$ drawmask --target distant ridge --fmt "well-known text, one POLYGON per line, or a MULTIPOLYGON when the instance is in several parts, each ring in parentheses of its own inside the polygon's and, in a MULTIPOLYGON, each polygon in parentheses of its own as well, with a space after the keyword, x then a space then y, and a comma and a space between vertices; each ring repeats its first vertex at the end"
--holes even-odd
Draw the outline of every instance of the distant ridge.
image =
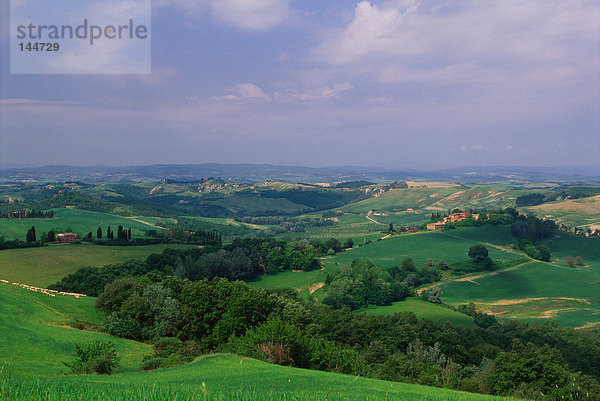
POLYGON ((477 183, 499 181, 531 181, 600 183, 600 165, 553 167, 521 166, 485 166, 464 167, 426 171, 407 168, 388 168, 351 166, 333 167, 319 167, 287 166, 267 164, 238 164, 204 163, 202 164, 162 164, 118 167, 104 166, 83 166, 53 165, 38 167, 22 167, 0 168, 0 181, 5 183, 29 181, 40 182, 74 181, 93 182, 121 182, 126 183, 167 179, 182 181, 192 181, 208 177, 212 177, 241 182, 262 182, 266 180, 274 180, 297 183, 336 182, 361 180, 379 182, 420 180, 458 181, 462 183, 477 183))

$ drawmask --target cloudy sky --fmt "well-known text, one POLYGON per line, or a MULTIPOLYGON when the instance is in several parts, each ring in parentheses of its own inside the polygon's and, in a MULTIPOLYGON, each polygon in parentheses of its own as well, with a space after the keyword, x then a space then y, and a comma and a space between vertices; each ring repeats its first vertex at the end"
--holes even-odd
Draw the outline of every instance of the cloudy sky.
POLYGON ((463 0, 459 1, 255 0, 154 0, 152 6, 152 75, 9 75, 9 2, 1 1, 0 42, 0 162, 30 164, 121 165, 167 163, 265 163, 314 166, 358 165, 367 166, 431 168, 476 165, 535 165, 552 166, 598 164, 600 159, 600 4, 596 1, 463 0))

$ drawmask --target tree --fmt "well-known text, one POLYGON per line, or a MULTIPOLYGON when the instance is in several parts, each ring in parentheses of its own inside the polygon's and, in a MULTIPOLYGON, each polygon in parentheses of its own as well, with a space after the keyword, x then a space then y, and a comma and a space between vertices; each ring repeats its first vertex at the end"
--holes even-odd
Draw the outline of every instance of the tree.
POLYGON ((55 240, 55 234, 53 230, 50 230, 47 235, 47 242, 54 242, 55 240))
POLYGON ((481 263, 487 259, 489 254, 487 248, 481 244, 477 244, 469 248, 468 255, 471 259, 472 258, 475 263, 481 263))
POLYGON ((354 244, 354 242, 352 238, 348 238, 345 242, 344 244, 344 248, 348 249, 349 248, 353 248, 354 244))
POLYGON ((35 242, 36 240, 36 235, 35 228, 33 225, 27 232, 26 237, 26 241, 29 242, 35 242))
POLYGON ((408 272, 415 272, 416 270, 415 263, 414 265, 414 260, 411 258, 407 258, 403 260, 401 265, 401 269, 408 272))
POLYGON ((117 231, 117 239, 121 239, 125 238, 123 236, 124 233, 123 232, 123 227, 120 225, 119 224, 117 231))
POLYGON ((565 264, 569 267, 574 267, 575 263, 575 259, 571 256, 569 256, 565 258, 565 264))
POLYGON ((101 239, 102 237, 102 233, 103 235, 101 227, 98 227, 96 234, 97 238, 97 239, 101 239))
POLYGON ((391 222, 390 221, 389 228, 389 232, 391 233, 395 232, 393 223, 391 222))
POLYGON ((131 240, 132 236, 132 231, 130 227, 127 231, 127 239, 130 240, 131 240))
POLYGON ((584 266, 585 265, 584 258, 581 256, 577 256, 574 261, 576 265, 580 266, 584 266))

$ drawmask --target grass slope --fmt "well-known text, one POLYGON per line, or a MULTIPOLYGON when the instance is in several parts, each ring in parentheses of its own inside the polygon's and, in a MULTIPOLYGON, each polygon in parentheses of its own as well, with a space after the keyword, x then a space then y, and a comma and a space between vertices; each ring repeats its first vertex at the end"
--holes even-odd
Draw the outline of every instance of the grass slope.
POLYGON ((339 254, 329 260, 344 265, 349 265, 354 259, 365 257, 369 258, 382 267, 399 266, 404 258, 413 258, 417 266, 422 266, 429 257, 436 262, 441 259, 445 260, 447 264, 463 262, 468 259, 468 249, 478 243, 485 243, 489 245, 488 250, 491 258, 505 262, 513 262, 523 258, 522 254, 504 247, 508 244, 508 227, 483 227, 481 228, 466 228, 445 232, 440 231, 412 234, 395 235, 385 240, 378 241, 339 254), (495 241, 496 236, 500 238, 500 245, 494 246, 487 241, 495 241))
POLYGON ((102 266, 108 264, 120 262, 129 259, 143 259, 152 253, 161 252, 168 247, 183 247, 187 245, 157 245, 135 246, 105 246, 82 244, 63 244, 61 245, 53 245, 37 248, 13 249, 0 251, 0 279, 19 282, 39 286, 46 286, 59 280, 66 275, 72 273, 82 266, 102 266))
POLYGON ((526 208, 541 217, 545 217, 553 219, 558 222, 573 227, 580 227, 586 229, 589 227, 593 229, 600 229, 600 195, 585 198, 558 202, 553 202, 526 208))
MULTIPOLYGON (((111 214, 78 209, 64 208, 51 209, 54 210, 54 218, 50 219, 0 219, 0 234, 7 239, 20 239, 24 240, 27 231, 31 226, 35 226, 38 237, 43 233, 51 230, 68 231, 73 232, 83 235, 91 231, 95 237, 98 226, 102 228, 105 235, 106 227, 110 226, 114 231, 119 224, 126 228, 132 228, 132 233, 133 237, 144 235, 144 230, 158 229, 154 226, 157 219, 150 217, 124 217, 111 214)), ((170 219, 162 218, 159 220, 172 220, 170 219)))
POLYGON ((369 307, 360 311, 364 313, 374 315, 390 315, 402 312, 413 312, 418 317, 441 321, 446 321, 456 325, 471 326, 475 325, 471 317, 453 310, 447 307, 430 303, 414 298, 409 298, 404 301, 395 302, 388 306, 369 307))
POLYGON ((54 298, 8 284, 0 283, 0 356, 0 361, 8 363, 8 369, 13 373, 29 375, 55 375, 66 369, 61 361, 70 361, 74 343, 91 341, 95 339, 109 339, 115 343, 118 352, 122 358, 120 371, 137 369, 144 355, 151 352, 148 345, 111 337, 106 334, 89 331, 82 331, 68 327, 69 322, 75 318, 93 324, 102 324, 103 316, 95 312, 94 307, 95 299, 86 297, 77 299, 69 296, 58 296, 54 298))
POLYGON ((503 317, 545 319, 552 319, 563 325, 574 327, 597 325, 600 321, 600 268, 586 268, 574 269, 550 263, 530 262, 515 268, 474 277, 469 280, 463 279, 442 283, 443 301, 453 304, 476 302, 480 309, 503 317))

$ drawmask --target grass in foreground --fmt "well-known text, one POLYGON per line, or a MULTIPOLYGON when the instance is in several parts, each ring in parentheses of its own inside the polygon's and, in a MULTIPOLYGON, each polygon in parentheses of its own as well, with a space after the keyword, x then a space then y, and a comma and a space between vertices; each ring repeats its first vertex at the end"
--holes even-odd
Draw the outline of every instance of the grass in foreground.
POLYGON ((4 376, 0 378, 0 396, 12 401, 28 400, 32 401, 111 400, 117 401, 134 400, 163 401, 190 400, 236 400, 240 401, 255 400, 339 401, 343 400, 380 401, 387 400, 424 401, 493 401, 508 400, 504 398, 455 391, 424 386, 369 379, 333 373, 307 370, 280 366, 233 355, 210 355, 199 358, 195 363, 174 368, 148 372, 139 372, 106 376, 77 376, 40 379, 4 376))

